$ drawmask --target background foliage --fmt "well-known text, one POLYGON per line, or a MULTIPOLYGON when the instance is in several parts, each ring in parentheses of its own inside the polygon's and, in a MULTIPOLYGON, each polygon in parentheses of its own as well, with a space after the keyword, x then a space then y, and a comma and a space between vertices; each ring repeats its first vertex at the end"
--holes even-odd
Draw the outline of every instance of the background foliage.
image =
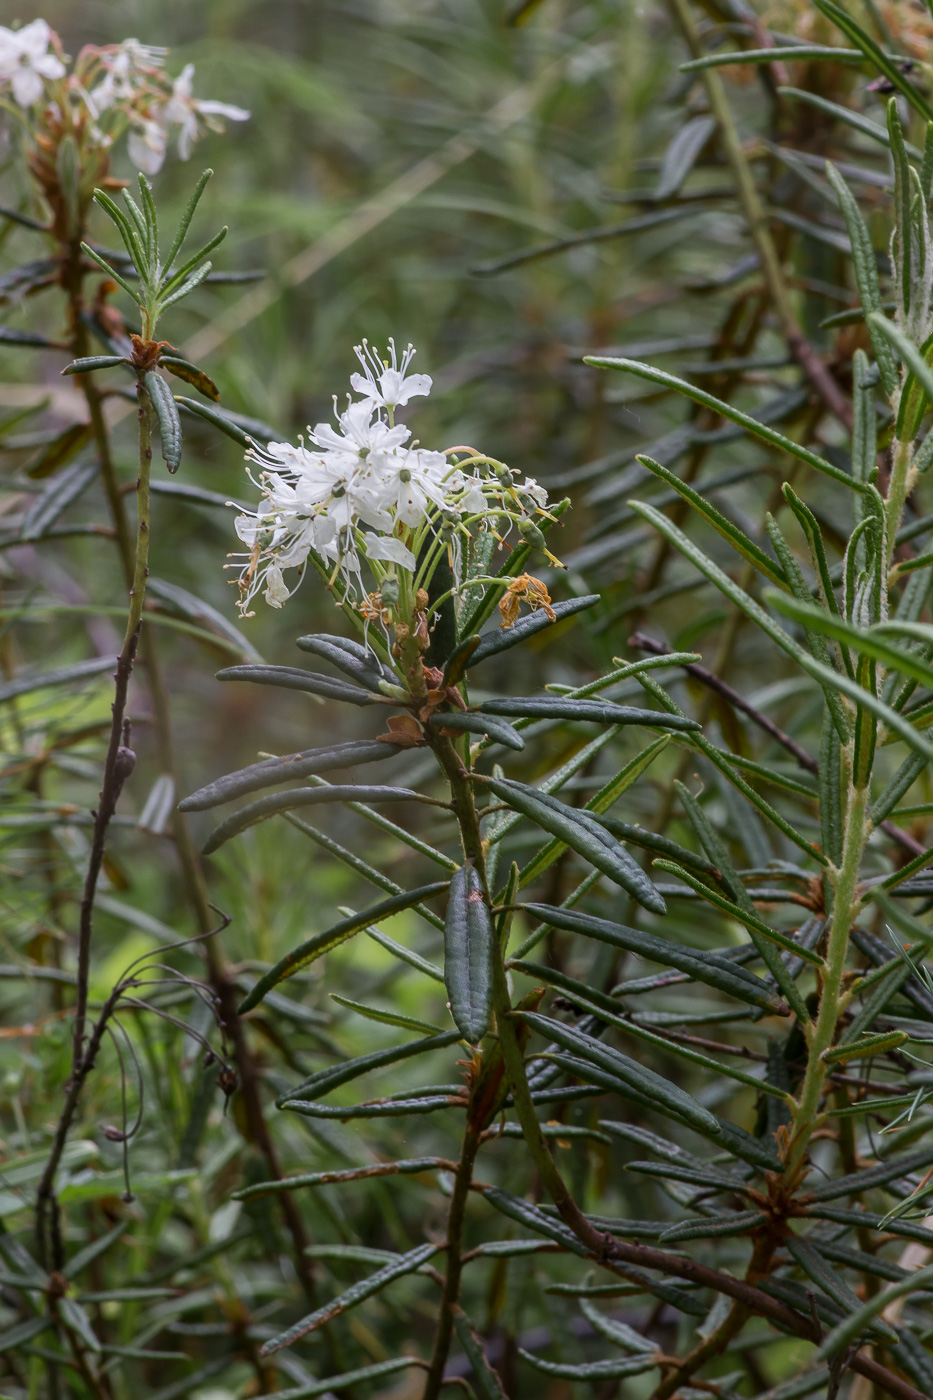
MULTIPOLYGON (((661 672, 667 690, 807 840, 828 847, 814 796, 825 696, 631 507, 633 498, 661 508, 746 588, 755 575, 635 452, 648 452, 768 550, 767 511, 793 534, 781 484, 789 479, 814 510, 835 567, 851 529, 836 487, 659 383, 587 367, 584 355, 643 359, 679 375, 848 470, 853 353, 871 349, 862 318, 823 324, 856 303, 846 227, 822 164, 830 156, 852 185, 873 236, 886 304, 893 175, 886 145, 845 118, 852 111, 883 127, 890 83, 867 62, 800 59, 722 70, 731 136, 703 79, 681 73, 694 24, 703 50, 849 41, 821 11, 797 4, 684 6, 484 0, 135 6, 121 3, 43 6, 69 51, 135 34, 196 65, 198 90, 252 109, 252 121, 199 147, 192 167, 169 162, 155 184, 167 222, 181 210, 197 166, 217 167, 198 218, 232 230, 214 266, 262 273, 256 282, 205 285, 165 332, 216 379, 224 408, 271 424, 286 438, 327 415, 359 339, 413 341, 436 390, 413 421, 424 442, 474 443, 574 501, 557 534, 567 574, 541 570, 558 597, 601 591, 599 607, 491 663, 480 682, 491 693, 583 686, 652 650, 635 636, 702 657, 703 670, 661 672)), ((329 954, 233 1030, 230 999, 302 940, 382 896, 290 818, 259 825, 209 860, 210 900, 223 914, 224 1048, 205 1004, 177 979, 153 995, 178 1023, 127 1010, 121 1054, 107 1046, 89 1083, 56 1186, 77 1306, 106 1349, 89 1369, 63 1367, 16 1289, 34 1196, 69 1069, 74 930, 109 718, 110 672, 34 687, 38 674, 116 653, 124 600, 118 560, 106 535, 38 536, 107 518, 96 484, 68 504, 51 451, 84 410, 55 350, 3 345, 2 723, 5 747, 0 978, 4 1059, 5 1393, 74 1395, 313 1394, 318 1380, 386 1362, 387 1370, 343 1392, 421 1394, 422 1372, 387 1365, 430 1353, 438 1309, 433 1281, 409 1276, 294 1348, 263 1360, 259 1346, 397 1256, 444 1235, 451 1180, 443 1169, 243 1199, 237 1193, 275 1176, 459 1155, 459 1121, 449 1114, 344 1120, 275 1111, 274 1098, 325 1067, 449 1026, 444 985, 365 934, 329 954), (143 1095, 141 1126, 129 1145, 129 1201, 125 1200, 123 1132, 143 1095), (388 1013, 377 1022, 332 999, 331 993, 388 1013), (226 1058, 205 1064, 203 1036, 226 1058)), ((213 671, 240 659, 296 664, 295 634, 342 629, 325 592, 307 585, 286 611, 237 623, 221 565, 234 537, 226 500, 250 497, 238 447, 188 418, 182 471, 156 484, 152 595, 179 762, 171 790, 145 684, 133 696, 135 770, 114 822, 97 916, 91 998, 101 1002, 130 962, 198 931, 171 834, 171 798, 258 757, 359 736, 357 713, 261 687, 218 686, 213 671)), ((470 1204, 465 1245, 488 1251, 467 1271, 462 1300, 509 1395, 619 1385, 626 1400, 651 1396, 658 1374, 620 1376, 617 1324, 646 1330, 662 1352, 682 1354, 724 1322, 707 1293, 667 1297, 615 1280, 612 1299, 568 1306, 567 1292, 607 1281, 480 1199, 470 1204), (547 1382, 519 1352, 558 1367, 547 1382)), ((799 937, 819 936, 824 911, 814 866, 696 750, 669 742, 625 794, 614 815, 674 841, 726 877, 726 894, 799 937)), ((624 1048, 760 1138, 781 1123, 781 1100, 680 1058, 685 1041, 783 1089, 800 1069, 786 1027, 695 985, 632 990, 624 1012, 668 1044, 624 1048)), ((549 1130, 562 1173, 594 1219, 672 1226, 710 1199, 658 1146, 670 1124, 627 1100, 578 1098, 556 1106, 549 1130), (623 1170, 655 1152, 654 1171, 623 1170)), ((754 1325, 702 1374, 723 1395, 865 1394, 863 1377, 814 1371, 807 1389, 774 1390, 813 1359, 811 1343, 754 1325)), ((534 785, 574 760, 562 797, 582 806, 646 747, 645 733, 626 728, 600 749, 584 725, 540 728, 508 773, 534 785)), ((405 888, 442 877, 436 862, 357 814, 329 809, 323 835, 405 888)), ((863 1301, 929 1257, 924 1233, 868 1238, 863 1224, 828 1256, 863 1301)), ((649 961, 552 930, 530 957, 599 994, 657 971, 649 961)), ((669 902, 664 935, 701 950, 746 943, 741 924, 654 869, 669 902)), ((458 1079, 456 1046, 335 1090, 342 1106, 458 1079)), ((921 6, 859 6, 858 18, 885 48, 914 59, 920 91, 932 22, 921 6)), ((885 874, 929 846, 929 781, 920 773, 867 874, 885 874)), ((480 1173, 523 1200, 548 1200, 509 1129, 482 1155, 480 1173)), ((816 1148, 819 1169, 841 1175, 891 1152, 875 1134, 899 1109, 816 1148)), ((61 338, 65 318, 54 291, 23 298, 2 282, 5 328, 61 338)), ((902 900, 872 907, 866 934, 922 935, 928 890, 919 875, 902 900)), ((783 1297, 831 1327, 847 1309, 793 1256, 783 1297)), ((925 1395, 932 1384, 921 1300, 907 1353, 877 1355, 925 1395)), ((441 960, 442 932, 406 911, 384 932, 433 968, 441 960)), ((879 1027, 929 1036, 930 990, 916 978, 879 1027)), ((893 1143, 918 1158, 895 1187, 906 1198, 932 1162, 923 1107, 893 1143)), ((493 1395, 468 1327, 459 1324, 446 1373, 493 1395)), ((580 880, 580 866, 563 856, 535 887, 535 898, 559 906, 580 880)), ((620 891, 603 888, 589 908, 627 925, 659 926, 620 891)), ((924 1088, 923 1069, 895 1053, 876 1074, 891 1096, 924 1088)), ((455 825, 415 814, 408 833, 458 859, 455 825)), ((112 405, 120 479, 135 480, 134 420, 112 405)), ((32 231, 5 224, 3 269, 38 256, 32 231)), ((923 484, 911 502, 904 542, 929 549, 923 484)), ((5 159, 3 204, 31 208, 13 151, 5 159)), ((516 828, 499 868, 529 859, 541 836, 516 828)), ((748 1243, 740 1233, 719 1242, 719 1266, 741 1273, 748 1243)), ((204 976, 204 959, 193 949, 163 957, 188 977, 204 976)), ((393 781, 428 782, 429 758, 416 750, 393 781)), ((647 703, 637 680, 623 677, 609 693, 624 703, 647 703)), ((866 967, 893 949, 865 940, 855 959, 866 967)), ((896 767, 889 747, 878 758, 879 791, 896 767)), ((898 1200, 861 1197, 878 1219, 898 1200)), ((544 984, 514 972, 517 993, 544 984)), ((840 1071, 839 1095, 862 1087, 840 1071)))

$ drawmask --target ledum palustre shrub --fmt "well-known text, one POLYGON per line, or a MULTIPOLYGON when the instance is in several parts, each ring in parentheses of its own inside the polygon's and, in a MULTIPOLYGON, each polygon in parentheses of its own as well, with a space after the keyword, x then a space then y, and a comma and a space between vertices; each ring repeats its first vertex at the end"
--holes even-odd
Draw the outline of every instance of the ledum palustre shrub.
MULTIPOLYGON (((664 484, 660 504, 635 498, 629 508, 724 607, 735 644, 754 636, 763 678, 791 697, 791 734, 689 651, 654 636, 650 610, 631 649, 646 653, 581 682, 558 668, 587 615, 606 616, 578 569, 561 568, 569 499, 472 445, 423 446, 406 422, 433 386, 410 353, 360 345, 351 396, 297 443, 216 407, 216 388, 201 368, 156 337, 156 321, 209 276, 213 237, 192 256, 181 251, 205 184, 203 176, 167 252, 149 182, 121 200, 96 192, 126 251, 118 254, 86 240, 90 192, 61 206, 70 223, 73 360, 86 390, 97 468, 106 457, 100 385, 132 372, 139 430, 137 513, 131 529, 118 491, 112 530, 127 532, 129 611, 92 820, 55 1126, 39 1149, 11 1167, 33 1186, 34 1218, 0 1237, 9 1318, 2 1340, 16 1394, 112 1396, 180 1358, 165 1336, 197 1348, 197 1366, 176 1380, 146 1380, 161 1400, 205 1388, 221 1372, 241 1391, 302 1398, 406 1373, 425 1397, 466 1384, 483 1397, 529 1393, 541 1377, 582 1383, 618 1383, 632 1398, 888 1394, 905 1400, 933 1391, 928 1347, 932 1231, 922 1222, 932 1154, 924 1045, 931 1021, 927 851, 903 824, 928 813, 933 632, 925 619, 933 559, 914 543, 930 528, 918 504, 932 453, 933 252, 927 215, 933 185, 933 116, 913 79, 843 10, 819 7, 893 89, 885 125, 867 133, 889 158, 892 190, 890 264, 869 237, 850 168, 829 164, 816 178, 848 241, 860 332, 847 395, 798 324, 743 151, 717 79, 705 89, 787 351, 836 425, 805 444, 735 403, 679 376, 619 355, 587 357, 596 374, 631 377, 690 400, 781 471, 762 531, 662 462, 641 454, 641 468, 664 484), (122 793, 135 762, 126 708, 140 637, 144 636, 153 424, 169 472, 183 460, 180 408, 212 425, 246 453, 233 568, 247 618, 266 603, 293 616, 317 589, 332 620, 296 637, 299 664, 273 665, 255 656, 219 672, 227 686, 267 687, 325 700, 303 712, 307 744, 215 778, 184 798, 173 821, 202 936, 128 964, 102 998, 91 997, 95 907, 122 793), (129 1088, 168 1074, 143 1029, 158 1017, 218 1056, 220 1082, 255 1146, 248 1180, 225 1184, 223 1149, 197 1166, 217 1064, 190 1109, 190 1136, 158 1187, 152 1262, 132 1271, 129 1088), (203 853, 247 849, 253 828, 298 831, 305 936, 277 962, 230 969, 216 949, 225 919, 212 910, 188 834, 208 811, 219 824, 204 827, 203 853), (120 1057, 123 1119, 103 1133, 124 1154, 125 1193, 83 1238, 71 1232, 82 1200, 98 1200, 93 1180, 73 1175, 73 1130, 106 1051, 120 1057), (320 917, 320 889, 333 867, 351 871, 359 897, 333 922, 320 917), (138 323, 99 302, 91 314, 80 291, 101 268, 138 310, 138 323), (202 1231, 200 1250, 160 1269, 158 1229, 202 1231), (325 1030, 302 990, 331 992, 348 1017, 325 1030), (281 1059, 264 1079, 245 1025, 260 1026, 281 1059), (186 1285, 209 1261, 215 1294, 186 1285), (529 686, 539 669, 539 648, 559 679, 529 686), (250 1271, 258 1240, 272 1241, 271 1260, 250 1271), (356 1271, 334 1288, 321 1264, 356 1271), (207 1192, 223 1198, 204 1230, 207 1192), (175 396, 168 374, 203 396, 175 396)), ((38 37, 21 64, 46 84, 65 82, 64 64, 38 37)), ((147 91, 128 119, 172 126, 170 103, 188 96, 147 91)), ((39 98, 10 80, 15 102, 35 115, 39 98)))

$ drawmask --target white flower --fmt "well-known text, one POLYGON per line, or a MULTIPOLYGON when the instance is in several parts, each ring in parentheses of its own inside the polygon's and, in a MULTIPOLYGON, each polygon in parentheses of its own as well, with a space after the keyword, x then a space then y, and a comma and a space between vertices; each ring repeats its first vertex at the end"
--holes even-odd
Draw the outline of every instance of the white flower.
POLYGON ((406 405, 412 397, 429 395, 432 385, 431 377, 423 374, 408 375, 407 370, 416 351, 409 344, 399 364, 394 339, 388 341, 390 362, 384 362, 365 340, 354 348, 363 370, 363 374, 355 373, 351 375, 351 386, 375 406, 391 410, 406 405))
POLYGON ((526 477, 525 481, 516 487, 517 493, 530 497, 536 507, 542 508, 546 505, 548 496, 546 489, 539 485, 534 478, 526 477))
POLYGON ((194 64, 187 64, 174 82, 172 95, 163 108, 162 117, 166 126, 178 126, 178 153, 182 160, 188 160, 193 145, 200 135, 202 126, 216 132, 223 132, 223 119, 238 121, 248 120, 250 114, 247 110, 232 105, 211 101, 198 100, 193 97, 193 86, 194 64))
POLYGON ((422 522, 431 503, 440 510, 445 504, 445 493, 442 485, 443 477, 450 469, 446 457, 440 453, 415 449, 406 453, 394 455, 387 460, 381 477, 379 501, 382 506, 391 509, 404 524, 414 527, 422 522))
POLYGON ((141 44, 136 38, 128 38, 118 46, 100 51, 100 60, 105 72, 103 79, 91 90, 89 97, 93 110, 99 113, 119 103, 132 102, 153 75, 163 64, 168 49, 141 44))
POLYGON ((178 154, 183 161, 189 158, 193 145, 205 129, 217 132, 224 131, 223 119, 242 121, 249 118, 250 113, 242 108, 222 103, 195 99, 192 94, 194 65, 188 64, 174 81, 171 95, 164 100, 152 102, 144 111, 131 114, 131 130, 128 142, 128 151, 133 162, 146 174, 156 174, 163 163, 170 134, 177 128, 178 154))
POLYGON ((284 581, 281 568, 276 565, 271 565, 266 572, 264 597, 269 604, 276 608, 281 608, 291 595, 288 587, 284 581))
POLYGON ((167 130, 159 121, 149 118, 140 117, 131 126, 128 136, 127 147, 130 158, 138 169, 148 176, 154 176, 161 168, 165 158, 167 146, 167 130))
POLYGON ((0 83, 8 82, 12 88, 14 98, 20 107, 27 108, 40 101, 44 93, 44 81, 58 79, 65 75, 65 67, 60 58, 48 51, 52 36, 51 28, 44 19, 37 19, 17 31, 0 26, 0 83))
POLYGON ((416 557, 400 539, 392 536, 382 536, 367 534, 364 541, 367 559, 392 562, 410 571, 414 570, 416 566, 416 557))
POLYGON ((241 608, 244 612, 259 591, 276 608, 291 594, 282 572, 291 568, 303 569, 312 550, 343 575, 348 599, 360 598, 363 563, 369 564, 379 587, 390 565, 417 576, 419 554, 434 541, 444 541, 458 579, 473 530, 503 529, 545 507, 548 494, 532 477, 515 486, 507 469, 472 452, 473 471, 467 474, 444 453, 409 444, 410 429, 393 421, 394 409, 431 389, 429 377, 407 373, 414 350, 410 347, 399 362, 393 342, 388 363, 365 343, 356 352, 365 373, 353 373, 351 384, 362 397, 335 414, 336 423, 318 423, 298 445, 276 441, 249 451, 246 458, 260 468, 258 480, 250 478, 263 496, 256 511, 239 515, 236 532, 249 551, 240 576, 241 608))
POLYGON ((349 454, 350 459, 357 458, 376 451, 386 454, 403 445, 410 436, 410 430, 401 424, 393 427, 374 415, 377 407, 371 400, 365 399, 358 403, 350 403, 345 411, 337 415, 340 433, 327 423, 319 423, 309 433, 310 440, 325 451, 349 454))

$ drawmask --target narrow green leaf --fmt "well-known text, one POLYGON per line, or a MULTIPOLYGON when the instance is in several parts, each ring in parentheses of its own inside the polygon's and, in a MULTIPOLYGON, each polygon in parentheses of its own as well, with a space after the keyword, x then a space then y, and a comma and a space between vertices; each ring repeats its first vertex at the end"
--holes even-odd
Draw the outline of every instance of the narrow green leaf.
POLYGON ((258 981, 238 1007, 238 1014, 242 1015, 256 1006, 271 989, 367 926, 409 908, 422 900, 432 897, 447 888, 446 882, 435 882, 392 897, 358 914, 351 915, 324 932, 309 939, 286 955, 258 981))
POLYGON ((424 1244, 410 1251, 364 1280, 356 1284, 332 1302, 307 1316, 286 1331, 264 1343, 259 1353, 263 1356, 269 1356, 294 1343, 380 1291, 396 1279, 417 1270, 438 1252, 438 1245, 424 1244))
POLYGON ((25 541, 39 540, 48 534, 54 524, 97 478, 100 470, 99 460, 95 457, 88 460, 80 460, 55 475, 42 490, 25 511, 20 529, 20 538, 25 541))
POLYGON ((215 674, 217 679, 223 681, 239 680, 291 689, 325 698, 340 700, 359 706, 367 706, 378 702, 379 698, 370 691, 337 678, 295 667, 268 665, 245 665, 226 668, 215 674))
POLYGON ((849 1195, 858 1195, 906 1177, 918 1169, 924 1169, 933 1163, 933 1143, 912 1153, 900 1154, 874 1167, 867 1168, 827 1181, 821 1182, 812 1187, 809 1193, 815 1202, 821 1203, 849 1195))
MULTIPOLYGON (((591 817, 605 830, 618 839, 626 839, 629 831, 637 831, 634 827, 621 832, 618 827, 626 825, 603 817, 602 813, 613 804, 666 748, 670 742, 670 735, 666 734, 651 742, 589 800, 583 810, 584 821, 591 817)), ((520 872, 519 887, 523 889, 553 864, 566 848, 565 843, 555 838, 538 851, 520 872)), ((532 790, 541 793, 541 788, 532 790)))
POLYGON ((818 954, 798 943, 790 936, 772 928, 754 913, 728 899, 677 864, 663 859, 657 859, 652 864, 657 868, 675 875, 704 899, 750 929, 754 930, 782 948, 814 966, 823 967, 823 960, 818 954))
MULTIPOLYGON (((860 654, 881 662, 927 685, 933 685, 933 668, 915 654, 903 651, 885 640, 885 634, 904 634, 912 636, 918 633, 925 639, 930 635, 924 624, 888 623, 865 629, 825 613, 814 605, 801 603, 771 589, 766 597, 778 610, 816 630, 822 631, 860 654)), ((842 676, 836 676, 837 687, 854 700, 872 711, 885 724, 928 758, 933 757, 933 746, 900 714, 869 691, 842 676)))
POLYGON ((332 634, 311 634, 296 638, 296 645, 302 650, 325 659, 342 671, 358 684, 378 694, 383 694, 382 685, 387 681, 398 683, 397 675, 382 664, 376 653, 377 639, 373 637, 369 646, 352 639, 332 634))
POLYGON ((425 1115, 449 1109, 453 1106, 467 1108, 467 1100, 456 1093, 457 1086, 451 1086, 448 1094, 414 1094, 411 1098, 375 1100, 353 1105, 329 1105, 308 1100, 291 1100, 283 1102, 281 1106, 302 1116, 323 1120, 350 1121, 358 1119, 396 1118, 425 1115))
POLYGON ((921 1285, 925 1285, 933 1281, 933 1264, 915 1271, 906 1278, 879 1292, 859 1307, 834 1328, 822 1345, 818 1354, 819 1360, 827 1360, 863 1334, 887 1307, 898 1299, 912 1293, 921 1285))
POLYGON ((755 65, 770 64, 790 58, 794 61, 810 61, 823 59, 837 63, 866 62, 866 56, 858 49, 847 49, 825 45, 803 43, 779 47, 773 46, 767 48, 739 50, 705 55, 679 65, 679 71, 685 73, 700 71, 708 68, 750 64, 755 65))
POLYGON ((0 703, 43 689, 82 681, 114 669, 117 661, 116 656, 96 657, 42 673, 34 673, 23 675, 0 686, 0 703))
POLYGON ((633 1353, 655 1353, 655 1344, 624 1322, 608 1317, 587 1299, 583 1299, 580 1304, 580 1309, 595 1331, 615 1345, 633 1353))
POLYGON ((864 1035, 859 1039, 837 1045, 823 1052, 822 1059, 827 1063, 846 1063, 850 1060, 871 1057, 878 1054, 884 1054, 905 1044, 910 1038, 906 1031, 893 1030, 869 1035, 864 1035))
POLYGON ((544 697, 502 697, 485 701, 479 708, 481 713, 497 715, 526 717, 531 719, 548 718, 578 720, 617 725, 635 724, 682 731, 700 729, 698 722, 683 717, 673 716, 649 709, 618 705, 611 702, 572 698, 544 697))
MULTIPOLYGON (((591 1257, 585 1247, 564 1223, 535 1205, 500 1188, 488 1187, 482 1197, 503 1214, 534 1233, 559 1244, 569 1252, 585 1258, 591 1257)), ((669 1303, 683 1312, 696 1316, 705 1316, 708 1307, 679 1288, 657 1280, 636 1268, 626 1267, 626 1276, 639 1282, 643 1290, 669 1303)))
POLYGON ((332 992, 328 995, 335 1002, 369 1020, 379 1023, 433 1035, 443 1033, 440 1027, 400 1013, 372 1007, 332 992))
MULTIPOLYGON (((846 1314, 859 1311, 860 1300, 842 1279, 838 1270, 830 1267, 813 1244, 804 1237, 791 1234, 786 1241, 788 1252, 809 1279, 846 1314)), ((897 1341, 897 1334, 886 1322, 875 1323, 872 1330, 889 1340, 897 1341)))
POLYGON ((711 395, 694 385, 655 367, 631 359, 585 356, 584 362, 595 367, 625 371, 682 394, 704 407, 744 428, 773 447, 786 452, 825 475, 854 490, 864 489, 849 474, 763 423, 711 395))
POLYGON ((675 490, 745 559, 749 562, 773 584, 783 588, 787 586, 784 573, 780 566, 737 526, 713 506, 705 496, 683 481, 667 468, 645 455, 637 454, 635 460, 675 490))
POLYGON ((626 891, 644 907, 655 913, 666 913, 666 905, 649 878, 607 831, 585 812, 561 802, 549 794, 510 780, 489 779, 486 784, 496 797, 562 841, 626 891))
POLYGON ((659 1238, 659 1242, 665 1244, 679 1243, 685 1240, 743 1236, 749 1232, 767 1225, 768 1217, 755 1210, 749 1210, 718 1215, 698 1220, 689 1220, 670 1226, 659 1238))
POLYGON ((644 957, 663 966, 671 967, 744 1002, 781 1015, 789 1014, 787 1006, 762 979, 713 952, 690 948, 672 940, 579 912, 539 903, 529 903, 524 907, 527 913, 558 928, 590 937, 644 957))
POLYGON ((876 42, 857 22, 851 15, 832 0, 814 0, 816 7, 838 27, 888 81, 926 121, 933 120, 933 112, 920 91, 905 75, 898 62, 889 58, 876 42))
POLYGON ((509 959, 509 967, 519 970, 537 982, 543 982, 559 988, 563 994, 583 1011, 620 1029, 666 1053, 689 1061, 711 1071, 718 1076, 725 1076, 755 1089, 756 1093, 770 1094, 778 1098, 786 1097, 783 1091, 736 1067, 722 1063, 699 1051, 671 1040, 622 1014, 624 1009, 618 1001, 557 970, 520 959, 509 959))
POLYGON ((539 610, 519 620, 510 628, 499 628, 482 635, 467 664, 468 670, 492 656, 507 650, 566 618, 574 615, 595 605, 600 600, 600 595, 594 594, 555 603, 552 608, 555 615, 553 621, 545 611, 539 610))
POLYGON ((207 810, 261 788, 340 768, 348 768, 394 756, 400 751, 397 746, 376 740, 351 741, 322 748, 310 749, 276 758, 266 759, 214 780, 178 803, 178 809, 183 812, 207 810))
POLYGON ((718 1171, 713 1167, 699 1169, 676 1162, 659 1162, 647 1161, 628 1161, 623 1169, 668 1181, 676 1181, 689 1185, 699 1186, 718 1192, 743 1192, 744 1183, 740 1179, 718 1171))
POLYGON ((445 712, 435 711, 429 718, 430 727, 441 730, 450 730, 487 736, 490 741, 498 742, 512 750, 521 751, 525 746, 524 741, 516 729, 503 719, 474 712, 463 712, 452 710, 445 712))
MULTIPOLYGON (((685 786, 675 779, 675 788, 708 858, 718 870, 733 902, 757 923, 759 919, 751 899, 733 865, 726 846, 708 820, 701 806, 685 786)), ((763 930, 746 922, 753 941, 776 984, 798 1018, 805 1024, 809 1019, 805 1003, 797 989, 793 976, 773 947, 770 933, 760 936, 763 930)))
MULTIPOLYGON (((811 592, 795 559, 775 520, 769 513, 766 518, 766 525, 776 553, 780 559, 793 596, 807 606, 811 606, 811 592)), ((826 703, 842 743, 848 743, 850 729, 848 717, 841 699, 833 687, 824 685, 823 690, 826 703)), ((805 627, 805 633, 809 649, 819 663, 831 671, 836 669, 823 633, 805 627)))
POLYGON ((363 1055, 316 1073, 299 1085, 279 1096, 276 1102, 280 1108, 291 1108, 300 1103, 302 1095, 327 1095, 336 1088, 376 1069, 440 1049, 458 1042, 461 1037, 459 1030, 449 1030, 363 1055))
POLYGON ((399 1356, 322 1379, 310 1381, 284 1390, 270 1392, 267 1400, 313 1400, 317 1397, 340 1392, 357 1383, 372 1381, 411 1368, 427 1369, 428 1363, 414 1356, 399 1356))
POLYGON ((453 1312, 454 1325, 458 1338, 472 1369, 473 1380, 482 1400, 507 1400, 500 1378, 490 1363, 479 1338, 461 1307, 456 1306, 453 1312))
MULTIPOLYGON (((885 392, 890 396, 898 385, 897 365, 889 343, 869 319, 883 310, 874 248, 860 209, 846 182, 833 165, 827 161, 826 173, 835 193, 848 230, 856 280, 863 312, 868 319, 869 333, 885 392)), ((877 127, 884 144, 889 144, 887 134, 877 127)), ((867 475, 860 474, 860 480, 867 480, 867 475)))
POLYGON ((250 827, 276 814, 305 807, 340 802, 393 802, 411 800, 433 805, 446 805, 408 788, 381 786, 350 785, 344 786, 328 785, 320 788, 290 789, 284 793, 272 794, 251 803, 229 817, 211 832, 202 848, 203 854, 211 854, 233 837, 250 827))
POLYGON ((114 367, 121 365, 128 366, 130 362, 122 356, 110 355, 84 356, 74 360, 61 371, 61 375, 77 375, 114 367))
POLYGON ((386 950, 393 956, 422 972, 434 981, 441 984, 445 983, 443 971, 414 951, 397 942, 382 931, 372 926, 367 926, 364 930, 367 936, 386 950))
POLYGON ((180 420, 175 400, 165 379, 154 369, 142 377, 159 425, 162 455, 170 473, 175 474, 181 461, 182 443, 182 433, 180 420))
POLYGON ((32 1317, 11 1326, 0 1333, 0 1354, 23 1347, 31 1341, 52 1324, 52 1318, 48 1316, 32 1317))
POLYGON ((232 1199, 247 1200, 272 1194, 280 1194, 288 1190, 325 1185, 341 1184, 391 1175, 419 1174, 448 1167, 446 1159, 432 1157, 373 1163, 367 1166, 304 1174, 256 1183, 233 1192, 232 1199))
POLYGON ((452 875, 449 886, 444 938, 445 958, 444 970, 451 1014, 463 1038, 470 1044, 478 1044, 488 1031, 491 1013, 495 935, 494 925, 481 878, 474 865, 468 861, 452 875))
MULTIPOLYGON (((836 120, 840 121, 872 140, 886 147, 891 146, 887 129, 850 108, 821 97, 815 93, 789 86, 780 86, 776 89, 779 95, 792 98, 814 108, 836 120)), ((917 148, 908 144, 906 149, 911 159, 921 160, 923 153, 917 148)))
POLYGON ((679 1118, 707 1133, 718 1134, 719 1121, 690 1095, 652 1070, 588 1035, 578 1027, 570 1026, 533 1012, 523 1012, 523 1020, 543 1036, 555 1042, 574 1055, 580 1056, 628 1084, 650 1100, 660 1110, 672 1109, 679 1118))
POLYGON ((608 1360, 576 1364, 549 1362, 519 1346, 516 1353, 536 1370, 546 1375, 576 1381, 593 1381, 617 1379, 641 1374, 656 1367, 659 1363, 646 1355, 619 1360, 608 1360))
POLYGON ((223 412, 197 400, 192 400, 184 396, 174 395, 178 407, 193 415, 207 421, 244 449, 250 448, 279 438, 283 435, 261 421, 228 412, 223 412))

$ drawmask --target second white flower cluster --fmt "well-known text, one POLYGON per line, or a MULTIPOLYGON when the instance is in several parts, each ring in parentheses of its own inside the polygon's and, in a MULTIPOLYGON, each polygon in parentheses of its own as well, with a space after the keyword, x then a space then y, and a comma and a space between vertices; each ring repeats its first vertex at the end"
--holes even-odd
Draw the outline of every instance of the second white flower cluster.
POLYGON ((336 415, 336 425, 318 423, 298 445, 271 442, 246 454, 261 470, 254 482, 263 494, 257 510, 237 517, 236 532, 249 551, 240 575, 241 610, 245 613, 259 591, 271 606, 281 608, 301 579, 288 584, 284 571, 304 568, 311 552, 334 565, 334 576, 342 573, 350 597, 361 596, 364 561, 378 583, 398 569, 422 576, 425 545, 443 539, 458 584, 462 573, 463 548, 479 530, 507 534, 513 524, 545 508, 548 493, 531 478, 517 484, 508 468, 469 449, 456 449, 457 455, 425 449, 411 439, 410 429, 396 420, 396 412, 416 397, 429 394, 433 381, 427 375, 408 372, 415 350, 410 346, 400 358, 391 340, 386 361, 365 343, 355 349, 362 370, 350 376, 352 389, 361 396, 336 415))

